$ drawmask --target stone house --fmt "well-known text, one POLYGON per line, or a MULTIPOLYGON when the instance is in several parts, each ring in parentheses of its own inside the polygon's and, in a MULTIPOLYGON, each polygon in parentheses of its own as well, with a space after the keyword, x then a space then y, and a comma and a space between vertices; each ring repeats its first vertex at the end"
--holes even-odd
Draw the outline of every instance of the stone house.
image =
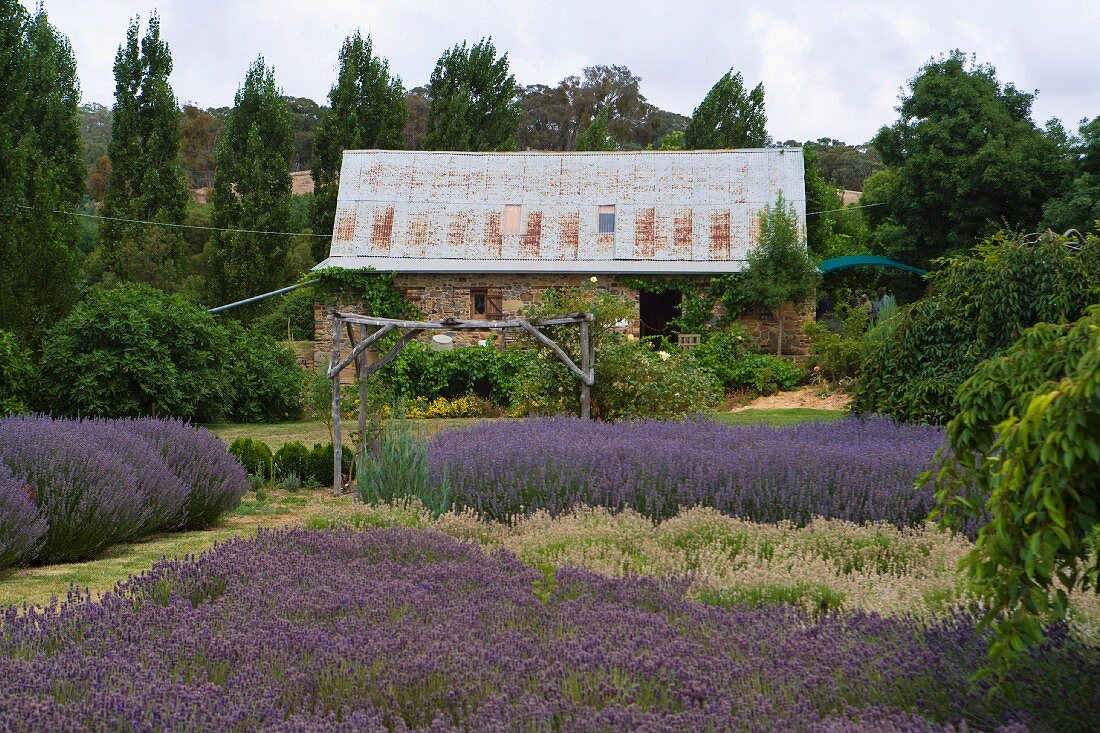
MULTIPOLYGON (((758 214, 781 193, 805 223, 803 157, 799 147, 737 150, 574 153, 482 153, 395 151, 345 151, 330 256, 316 267, 372 268, 395 273, 395 285, 430 319, 494 319, 515 316, 549 287, 577 285, 595 276, 599 286, 637 303, 637 315, 627 330, 638 336, 670 334, 668 322, 678 314, 680 292, 640 293, 623 278, 674 278, 679 283, 742 270, 759 233, 758 214)), ((800 323, 813 315, 812 303, 783 310, 785 341, 793 355, 805 352, 800 323)), ((765 346, 774 336, 776 315, 762 311, 742 321, 765 346)), ((317 351, 327 355, 326 319, 318 312, 317 351)), ((464 332, 455 340, 487 338, 487 334, 464 332)))

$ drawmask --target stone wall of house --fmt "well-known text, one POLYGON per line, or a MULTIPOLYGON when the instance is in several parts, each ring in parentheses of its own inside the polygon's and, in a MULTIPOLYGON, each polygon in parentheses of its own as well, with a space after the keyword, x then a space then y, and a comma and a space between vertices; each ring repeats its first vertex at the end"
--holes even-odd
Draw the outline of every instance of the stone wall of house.
MULTIPOLYGON (((507 319, 519 315, 532 304, 540 302, 544 291, 554 287, 573 287, 589 283, 590 275, 397 274, 394 285, 430 320, 453 319, 471 320, 472 290, 484 289, 500 296, 501 318, 507 319)), ((775 353, 780 323, 783 329, 783 355, 798 358, 808 354, 809 340, 802 332, 803 325, 814 318, 814 300, 795 306, 788 304, 775 313, 763 308, 738 320, 758 342, 765 353, 775 353)), ((322 372, 327 367, 332 341, 330 306, 315 303, 314 358, 315 367, 322 372)), ((596 278, 595 288, 614 294, 634 304, 636 313, 625 331, 637 336, 641 330, 638 312, 638 292, 615 276, 603 275, 596 278)), ((442 332, 451 336, 456 345, 472 345, 499 335, 485 331, 426 331, 420 338, 425 341, 442 332)), ((362 303, 350 296, 337 299, 339 310, 362 312, 362 303)), ((351 381, 354 376, 350 368, 342 372, 342 381, 351 381)), ((710 278, 699 276, 701 284, 710 278)))

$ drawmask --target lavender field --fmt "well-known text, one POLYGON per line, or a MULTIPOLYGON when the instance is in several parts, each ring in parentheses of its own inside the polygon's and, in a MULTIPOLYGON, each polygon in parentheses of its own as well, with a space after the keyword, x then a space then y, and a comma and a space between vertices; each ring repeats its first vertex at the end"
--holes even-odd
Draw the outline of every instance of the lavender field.
MULTIPOLYGON (((918 475, 929 468, 937 450, 944 444, 943 428, 899 424, 883 418, 858 419, 784 427, 727 427, 711 421, 602 423, 564 417, 488 424, 438 435, 429 443, 429 462, 434 475, 449 477, 454 505, 498 520, 544 508, 555 516, 580 505, 634 510, 657 521, 674 515, 682 507, 709 505, 727 514, 758 522, 790 521, 803 526, 816 516, 857 522, 885 521, 900 527, 922 525, 933 507, 933 491, 914 488, 918 475)), ((978 526, 972 523, 964 528, 972 537, 978 526)))
POLYGON ((490 554, 435 532, 400 530, 365 532, 282 530, 230 542, 195 560, 163 562, 94 603, 75 595, 55 609, 7 609, 0 631, 0 728, 13 731, 142 730, 215 731, 248 730, 302 731, 683 730, 927 731, 965 724, 972 730, 1087 730, 1100 714, 1100 659, 1058 631, 1016 672, 1007 693, 988 696, 966 678, 984 661, 985 639, 963 615, 922 622, 863 615, 809 617, 787 606, 729 611, 683 600, 680 584, 644 579, 609 579, 578 570, 538 571, 507 553, 490 554))

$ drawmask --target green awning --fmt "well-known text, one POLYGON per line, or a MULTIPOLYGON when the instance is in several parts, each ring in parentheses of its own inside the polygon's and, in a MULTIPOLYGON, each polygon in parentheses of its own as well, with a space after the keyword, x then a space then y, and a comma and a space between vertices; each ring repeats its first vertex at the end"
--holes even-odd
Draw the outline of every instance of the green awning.
POLYGON ((865 255, 848 256, 824 260, 817 267, 824 275, 834 271, 862 267, 888 267, 914 273, 923 277, 927 274, 926 270, 890 259, 885 257, 865 255))

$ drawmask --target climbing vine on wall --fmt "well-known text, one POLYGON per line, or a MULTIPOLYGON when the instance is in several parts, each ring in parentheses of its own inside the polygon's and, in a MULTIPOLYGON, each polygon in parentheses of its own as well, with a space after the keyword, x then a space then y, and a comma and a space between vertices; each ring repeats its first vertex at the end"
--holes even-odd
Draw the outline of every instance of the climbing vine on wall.
POLYGON ((407 318, 420 316, 419 312, 402 294, 394 285, 395 273, 377 272, 371 268, 359 269, 351 269, 332 267, 310 272, 306 279, 319 278, 318 293, 325 302, 333 303, 341 297, 353 297, 357 300, 361 301, 365 314, 381 318, 407 318))

